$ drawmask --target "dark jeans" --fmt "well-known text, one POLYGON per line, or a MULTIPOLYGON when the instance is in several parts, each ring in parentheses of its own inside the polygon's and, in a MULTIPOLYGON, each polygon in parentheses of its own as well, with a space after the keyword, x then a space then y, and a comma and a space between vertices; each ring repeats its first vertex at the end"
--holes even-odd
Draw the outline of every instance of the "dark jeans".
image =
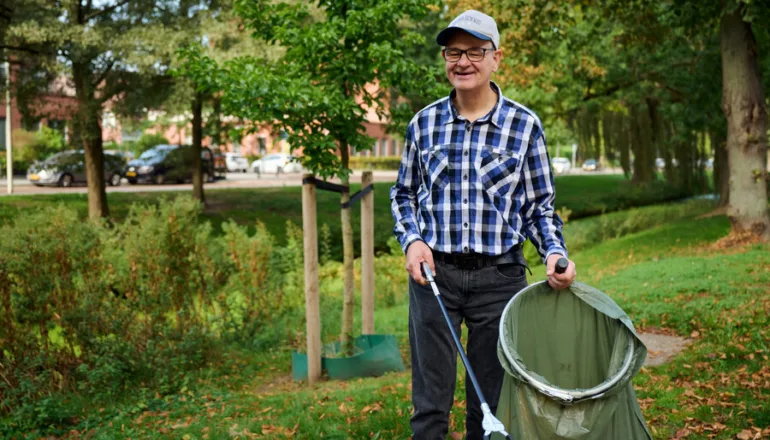
MULTIPOLYGON (((462 270, 448 264, 437 262, 435 279, 451 320, 459 336, 463 320, 468 328, 467 354, 482 391, 494 414, 496 410, 503 379, 503 371, 497 358, 497 347, 500 317, 508 301, 519 291, 527 285, 525 267, 519 264, 468 270, 462 270)), ((411 419, 414 440, 445 440, 448 432, 449 415, 453 403, 456 379, 457 350, 444 317, 429 285, 421 286, 410 278, 409 332, 412 361, 412 397, 414 413, 411 419)), ((467 440, 482 440, 484 432, 481 427, 482 415, 479 400, 466 373, 466 422, 467 440)))

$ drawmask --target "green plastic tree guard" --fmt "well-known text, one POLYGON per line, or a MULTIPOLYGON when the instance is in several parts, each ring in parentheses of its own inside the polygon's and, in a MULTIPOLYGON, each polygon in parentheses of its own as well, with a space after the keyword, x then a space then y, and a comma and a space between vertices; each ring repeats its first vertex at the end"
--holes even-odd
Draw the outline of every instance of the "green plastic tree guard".
MULTIPOLYGON (((358 337, 354 342, 356 354, 350 357, 322 357, 322 370, 326 371, 330 379, 343 380, 357 377, 380 376, 388 372, 397 372, 404 371, 404 366, 395 335, 364 335, 358 337)), ((303 353, 292 352, 292 375, 294 380, 305 380, 307 376, 307 355, 303 353)), ((324 353, 340 353, 340 348, 339 342, 324 345, 324 353)))

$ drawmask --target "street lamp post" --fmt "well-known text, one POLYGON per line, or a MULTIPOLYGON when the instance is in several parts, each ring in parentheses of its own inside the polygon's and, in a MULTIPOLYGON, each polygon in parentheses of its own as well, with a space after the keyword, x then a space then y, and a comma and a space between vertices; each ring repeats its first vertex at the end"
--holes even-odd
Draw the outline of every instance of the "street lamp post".
POLYGON ((13 173, 11 135, 11 107, 10 84, 10 75, 11 75, 9 62, 7 60, 4 64, 6 76, 6 107, 5 130, 5 144, 6 148, 7 170, 6 176, 7 180, 7 194, 13 194, 13 173))

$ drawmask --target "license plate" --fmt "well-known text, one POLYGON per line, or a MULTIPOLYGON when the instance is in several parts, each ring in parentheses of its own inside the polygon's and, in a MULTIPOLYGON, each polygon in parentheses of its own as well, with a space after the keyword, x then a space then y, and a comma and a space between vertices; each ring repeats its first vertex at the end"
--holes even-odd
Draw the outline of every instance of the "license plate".
POLYGON ((29 180, 36 181, 40 179, 40 177, 36 174, 30 174, 29 176, 29 180))
POLYGON ((129 177, 136 177, 136 172, 132 172, 130 171, 126 173, 126 176, 129 177))

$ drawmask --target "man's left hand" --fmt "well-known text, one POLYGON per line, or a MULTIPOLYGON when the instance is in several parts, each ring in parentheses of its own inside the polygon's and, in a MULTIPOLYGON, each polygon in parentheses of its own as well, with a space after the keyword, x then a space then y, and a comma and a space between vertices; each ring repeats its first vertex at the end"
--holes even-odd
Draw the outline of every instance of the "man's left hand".
POLYGON ((569 287, 573 282, 576 276, 576 270, 574 262, 570 260, 567 270, 563 273, 556 273, 555 267, 558 260, 563 257, 561 254, 552 254, 547 258, 546 265, 546 269, 547 280, 551 287, 555 289, 563 289, 569 287))

